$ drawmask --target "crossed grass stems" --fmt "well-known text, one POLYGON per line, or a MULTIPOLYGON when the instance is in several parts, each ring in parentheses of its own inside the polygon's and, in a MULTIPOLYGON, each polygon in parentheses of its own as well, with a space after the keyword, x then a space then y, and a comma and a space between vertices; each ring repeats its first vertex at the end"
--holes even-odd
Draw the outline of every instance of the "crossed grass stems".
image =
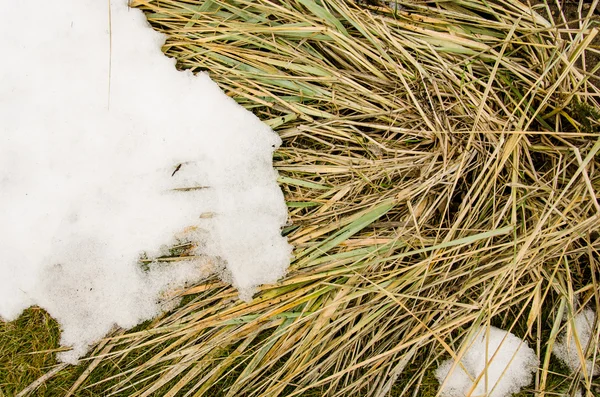
MULTIPOLYGON (((89 360, 74 368, 60 368, 42 387, 51 394, 53 383, 62 382, 61 395, 208 396, 333 396, 436 395, 438 386, 431 373, 442 359, 463 355, 462 339, 481 326, 496 325, 526 339, 538 354, 541 363, 531 387, 521 395, 593 392, 599 383, 583 374, 569 375, 550 354, 560 330, 571 330, 573 317, 584 305, 600 310, 599 254, 600 129, 597 82, 600 66, 588 60, 598 55, 596 1, 587 10, 580 4, 578 21, 568 24, 564 13, 552 16, 547 2, 532 7, 517 1, 443 1, 360 4, 344 0, 153 1, 133 0, 131 5, 143 9, 153 27, 169 36, 163 49, 182 68, 208 72, 225 92, 274 128, 284 141, 274 160, 290 212, 290 225, 283 230, 295 248, 288 276, 276 285, 263 286, 250 304, 238 301, 234 290, 214 278, 180 292, 185 302, 176 310, 131 332, 118 331, 98 346, 89 360)), ((593 340, 578 353, 597 360, 598 319, 593 340)))

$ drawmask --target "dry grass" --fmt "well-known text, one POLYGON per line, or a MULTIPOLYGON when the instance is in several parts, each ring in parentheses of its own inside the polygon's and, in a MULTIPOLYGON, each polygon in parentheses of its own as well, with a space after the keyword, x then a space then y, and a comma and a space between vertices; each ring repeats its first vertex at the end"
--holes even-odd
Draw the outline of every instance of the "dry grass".
POLYGON ((285 231, 296 251, 288 276, 277 285, 265 286, 250 304, 236 300, 236 291, 214 279, 184 291, 185 305, 135 332, 121 333, 98 348, 93 358, 46 381, 46 395, 275 396, 320 395, 335 396, 436 395, 430 372, 442 358, 458 355, 461 337, 480 325, 497 325, 526 339, 539 355, 541 365, 527 394, 552 396, 582 387, 593 392, 599 381, 567 374, 549 353, 559 331, 570 327, 568 320, 584 305, 600 311, 600 237, 600 109, 596 75, 600 65, 585 64, 586 55, 599 53, 592 44, 598 32, 594 1, 589 12, 582 9, 577 27, 567 27, 561 19, 549 20, 545 2, 533 8, 514 0, 397 2, 397 10, 384 5, 359 5, 343 0, 205 0, 133 0, 131 4, 144 10, 153 26, 169 35, 164 50, 183 68, 207 72, 230 96, 268 122, 284 138, 274 160, 290 210, 291 224, 285 231))

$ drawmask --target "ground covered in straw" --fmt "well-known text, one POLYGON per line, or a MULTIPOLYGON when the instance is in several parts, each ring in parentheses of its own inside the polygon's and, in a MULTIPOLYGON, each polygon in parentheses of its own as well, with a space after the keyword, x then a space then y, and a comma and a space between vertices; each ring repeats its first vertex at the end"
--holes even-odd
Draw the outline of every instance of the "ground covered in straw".
MULTIPOLYGON (((571 327, 569 320, 586 306, 598 312, 600 307, 600 171, 600 127, 597 2, 572 6, 569 16, 554 4, 532 5, 511 0, 457 1, 356 2, 340 0, 171 0, 151 1, 133 0, 131 5, 143 9, 153 26, 169 35, 164 50, 182 68, 208 72, 227 93, 273 127, 284 140, 274 159, 289 208, 290 224, 284 231, 295 248, 289 275, 277 285, 264 286, 251 303, 239 302, 233 289, 214 279, 183 291, 184 302, 177 310, 128 332, 118 330, 77 367, 55 366, 58 327, 41 309, 31 308, 15 322, 0 325, 0 395, 14 395, 45 374, 27 390, 35 395, 206 396, 367 396, 402 395, 435 396, 439 385, 432 374, 439 363, 457 353, 463 336, 481 325, 496 325, 528 341, 541 361, 533 382, 521 395, 562 395, 582 389, 597 395, 600 381, 571 373, 550 354, 560 332, 571 327)), ((179 246, 172 259, 186 249, 179 246)), ((599 345, 595 337, 589 352, 599 345)))

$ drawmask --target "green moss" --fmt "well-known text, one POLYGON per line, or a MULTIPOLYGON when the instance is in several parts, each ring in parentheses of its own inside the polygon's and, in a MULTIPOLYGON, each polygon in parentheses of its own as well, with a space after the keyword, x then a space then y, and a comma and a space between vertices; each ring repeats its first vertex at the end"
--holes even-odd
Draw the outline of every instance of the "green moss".
POLYGON ((582 125, 582 132, 592 133, 596 133, 600 132, 600 111, 596 108, 586 103, 578 101, 574 101, 570 113, 571 117, 582 125))
MULTIPOLYGON (((53 350, 58 348, 60 335, 58 324, 42 309, 35 307, 27 309, 17 320, 10 322, 0 322, 0 389, 8 396, 14 395, 29 384, 45 373, 47 368, 56 363, 53 350)), ((39 392, 46 393, 46 386, 42 385, 39 392)))

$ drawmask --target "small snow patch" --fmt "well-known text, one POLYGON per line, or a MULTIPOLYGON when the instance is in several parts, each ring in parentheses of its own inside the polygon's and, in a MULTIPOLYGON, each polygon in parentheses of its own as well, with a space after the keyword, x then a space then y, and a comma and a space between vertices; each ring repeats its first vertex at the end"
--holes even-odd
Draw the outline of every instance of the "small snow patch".
MULTIPOLYGON (((590 342, 595 343, 592 339, 594 322, 595 318, 595 314, 593 310, 586 308, 575 316, 573 320, 574 328, 570 327, 561 334, 558 342, 554 344, 553 353, 563 362, 567 365, 573 373, 581 369, 581 362, 577 346, 576 340, 578 340, 581 351, 584 355, 590 342)), ((595 366, 591 359, 586 359, 585 364, 588 376, 595 376, 600 374, 600 365, 597 361, 595 366)), ((600 360, 599 356, 596 360, 600 360)), ((592 357, 594 352, 591 352, 592 357)))
POLYGON ((488 330, 482 329, 478 330, 476 336, 468 342, 468 349, 458 364, 452 359, 446 360, 437 368, 435 375, 442 387, 440 395, 444 397, 464 397, 469 396, 506 397, 519 391, 532 382, 532 376, 539 364, 536 354, 523 340, 508 332, 491 326, 488 330))

